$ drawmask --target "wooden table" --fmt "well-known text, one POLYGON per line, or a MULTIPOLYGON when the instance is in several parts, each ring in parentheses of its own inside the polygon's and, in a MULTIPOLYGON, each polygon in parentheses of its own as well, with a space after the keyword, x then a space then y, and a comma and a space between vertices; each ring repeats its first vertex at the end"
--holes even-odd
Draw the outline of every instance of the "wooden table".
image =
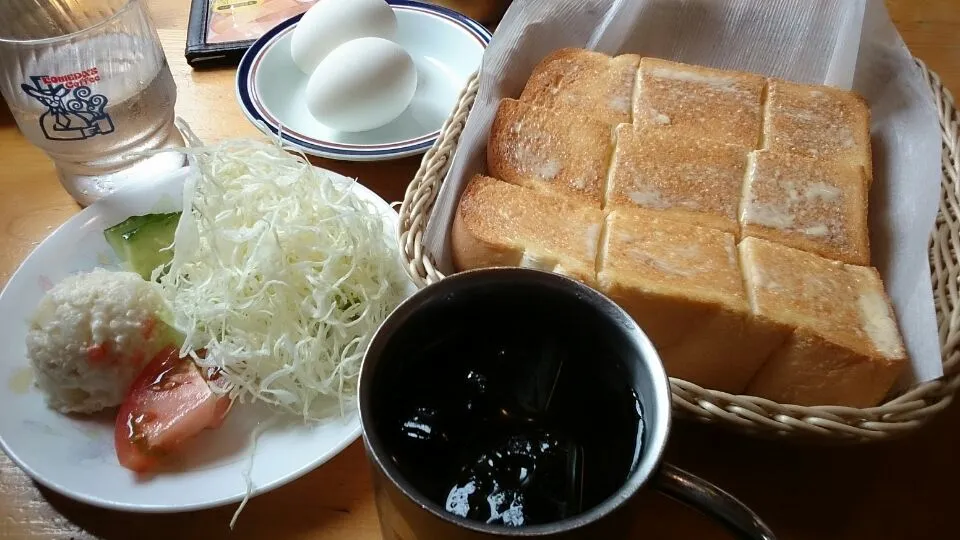
MULTIPOLYGON (((901 441, 857 447, 802 447, 749 439, 703 426, 677 425, 668 450, 669 460, 726 488, 753 507, 782 539, 960 538, 956 486, 960 481, 960 408, 954 405, 924 429, 901 441)), ((250 538, 379 540, 379 531, 363 449, 359 441, 320 469, 291 484, 251 500, 232 534, 227 527, 234 507, 174 515, 139 515, 103 510, 77 503, 39 487, 0 453, 0 538, 250 538)), ((59 185, 49 160, 23 138, 3 107, 0 124, 0 284, 5 283, 18 264, 51 230, 79 210, 59 185)), ((178 112, 204 140, 258 134, 242 115, 233 97, 234 70, 193 72, 182 59, 189 0, 149 0, 150 5, 179 88, 178 112)), ((890 12, 909 47, 941 75, 947 86, 960 90, 960 11, 955 0, 887 0, 890 12)), ((704 517, 653 493, 636 500, 636 539, 724 539, 726 535, 704 517)), ((399 200, 418 165, 418 158, 383 164, 354 164, 320 161, 321 165, 358 178, 388 200, 399 200)))

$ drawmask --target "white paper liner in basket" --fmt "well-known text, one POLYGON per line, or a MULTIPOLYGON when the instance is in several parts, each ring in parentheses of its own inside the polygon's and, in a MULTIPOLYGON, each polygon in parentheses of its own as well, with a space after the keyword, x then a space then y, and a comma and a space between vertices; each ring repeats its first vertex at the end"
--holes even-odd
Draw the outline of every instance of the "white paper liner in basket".
MULTIPOLYGON (((957 286, 960 275, 960 146, 958 142, 958 116, 952 95, 920 60, 915 60, 931 90, 938 113, 942 134, 942 167, 940 204, 935 227, 929 242, 930 265, 944 377, 912 387, 879 406, 863 409, 833 406, 802 406, 781 404, 757 397, 737 395, 706 389, 680 379, 671 378, 673 405, 679 415, 704 422, 720 424, 753 434, 851 442, 875 441, 899 436, 919 427, 950 404, 960 382, 960 293, 957 286)), ((398 238, 407 271, 418 286, 423 287, 444 277, 424 250, 424 232, 478 90, 478 78, 475 74, 468 82, 454 111, 445 123, 437 141, 424 157, 419 170, 407 189, 400 211, 398 238)))

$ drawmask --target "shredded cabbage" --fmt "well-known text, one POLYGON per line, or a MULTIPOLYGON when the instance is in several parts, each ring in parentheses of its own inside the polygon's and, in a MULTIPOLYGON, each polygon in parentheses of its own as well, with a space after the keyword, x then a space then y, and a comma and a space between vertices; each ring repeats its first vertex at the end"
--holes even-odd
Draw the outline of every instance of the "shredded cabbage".
POLYGON ((291 155, 277 144, 247 140, 228 140, 218 144, 186 150, 198 172, 187 180, 184 189, 184 211, 175 234, 173 258, 165 275, 160 267, 154 273, 170 303, 175 325, 185 336, 182 354, 192 356, 199 366, 222 369, 226 384, 221 389, 237 400, 260 400, 308 420, 327 417, 338 402, 342 413, 346 400, 355 396, 362 357, 376 328, 402 299, 401 272, 393 239, 385 234, 382 213, 372 202, 359 199, 347 186, 309 164, 302 156, 291 155))

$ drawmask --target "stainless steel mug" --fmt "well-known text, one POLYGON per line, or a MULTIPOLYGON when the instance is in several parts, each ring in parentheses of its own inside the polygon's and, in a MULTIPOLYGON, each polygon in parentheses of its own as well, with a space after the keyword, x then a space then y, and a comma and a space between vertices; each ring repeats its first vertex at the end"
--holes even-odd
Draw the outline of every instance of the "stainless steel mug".
MULTIPOLYGON (((360 412, 366 451, 372 466, 376 500, 383 537, 387 540, 464 540, 497 538, 604 539, 625 538, 630 527, 630 515, 622 509, 639 490, 652 488, 692 506, 714 518, 741 539, 772 540, 774 535, 752 511, 723 490, 660 460, 669 436, 671 420, 670 386, 656 349, 631 317, 611 300, 579 282, 548 272, 516 268, 492 268, 459 273, 423 289, 401 304, 384 322, 370 344, 361 368, 359 394, 360 412), (449 513, 440 504, 425 497, 399 469, 383 435, 377 403, 394 382, 390 374, 390 365, 402 360, 404 347, 397 344, 429 339, 464 330, 464 326, 484 326, 489 340, 498 340, 489 316, 508 304, 512 307, 501 324, 522 323, 531 336, 560 331, 544 323, 543 313, 560 314, 563 319, 590 329, 586 336, 620 355, 643 411, 642 453, 621 487, 601 503, 577 515, 555 522, 517 528, 471 521, 449 513), (487 316, 486 323, 473 319, 487 316)), ((604 361, 603 356, 576 361, 604 361)))

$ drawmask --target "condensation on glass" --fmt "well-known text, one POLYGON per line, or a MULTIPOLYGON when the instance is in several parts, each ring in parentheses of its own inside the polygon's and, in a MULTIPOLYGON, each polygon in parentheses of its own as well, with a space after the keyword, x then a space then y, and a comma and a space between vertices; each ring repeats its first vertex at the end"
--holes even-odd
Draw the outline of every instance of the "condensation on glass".
POLYGON ((157 150, 183 146, 183 139, 174 124, 176 87, 148 11, 142 0, 4 0, 4 17, 0 19, 0 89, 22 133, 53 160, 64 188, 82 205, 87 205, 127 183, 144 182, 184 165, 182 153, 157 150))

